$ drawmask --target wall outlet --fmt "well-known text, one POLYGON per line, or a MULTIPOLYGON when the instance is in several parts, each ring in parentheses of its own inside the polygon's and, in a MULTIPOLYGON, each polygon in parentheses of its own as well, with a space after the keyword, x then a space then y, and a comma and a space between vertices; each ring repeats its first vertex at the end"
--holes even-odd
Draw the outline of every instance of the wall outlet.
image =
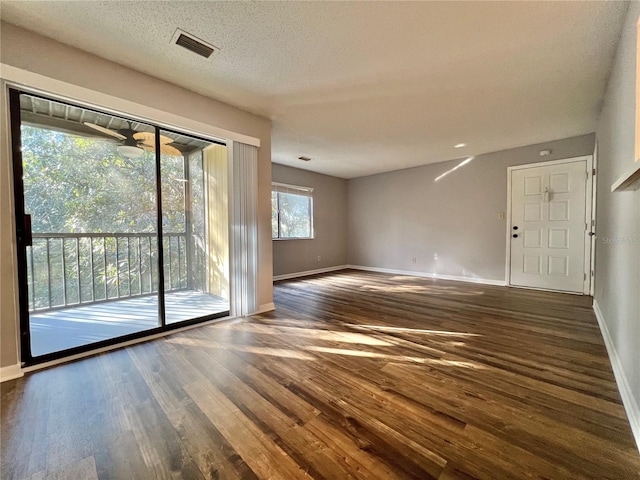
POLYGON ((415 263, 417 262, 417 258, 416 257, 412 257, 412 263, 416 264, 415 263))
POLYGON ((318 256, 317 258, 317 262, 320 262, 321 260, 321 256, 318 256))

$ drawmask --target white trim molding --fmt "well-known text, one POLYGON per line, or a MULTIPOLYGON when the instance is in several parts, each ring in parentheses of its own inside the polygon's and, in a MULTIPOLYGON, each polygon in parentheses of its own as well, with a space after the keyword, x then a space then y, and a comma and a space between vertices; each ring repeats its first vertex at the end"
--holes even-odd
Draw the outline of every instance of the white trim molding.
POLYGON ((636 190, 640 189, 640 164, 638 165, 634 165, 630 168, 613 183, 611 187, 611 192, 629 191, 636 190))
POLYGON ((19 364, 14 364, 16 365, 12 365, 0 368, 0 383, 22 377, 25 375, 19 364))
POLYGON ((341 265, 337 266, 323 268, 305 271, 291 273, 274 276, 272 280, 276 281, 289 279, 314 275, 318 274, 325 273, 342 270, 349 268, 351 268, 347 265, 341 265))
POLYGON ((413 276, 438 279, 490 285, 499 286, 505 286, 506 284, 504 280, 496 280, 477 277, 459 276, 445 275, 434 273, 415 271, 400 270, 374 267, 355 265, 348 265, 347 268, 352 269, 400 275, 413 276))
POLYGON ((272 302, 270 303, 262 304, 258 306, 258 309, 254 312, 250 314, 252 315, 257 315, 268 312, 276 310, 275 304, 272 302))
POLYGON ((601 332, 608 354, 620 395, 639 451, 640 451, 640 409, 637 400, 634 396, 622 366, 614 344, 607 327, 603 314, 599 307, 598 303, 594 298, 593 305, 593 309, 600 328, 601 332))

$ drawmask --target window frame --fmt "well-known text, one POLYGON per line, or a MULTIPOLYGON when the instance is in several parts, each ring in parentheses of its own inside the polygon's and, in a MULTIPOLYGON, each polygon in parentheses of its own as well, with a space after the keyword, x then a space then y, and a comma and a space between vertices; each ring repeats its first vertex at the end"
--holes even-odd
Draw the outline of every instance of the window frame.
POLYGON ((275 241, 302 240, 311 240, 315 238, 314 219, 314 201, 313 194, 314 188, 310 187, 288 184, 277 182, 272 182, 272 186, 271 190, 273 203, 273 193, 276 193, 277 223, 277 237, 273 237, 273 225, 272 228, 272 240, 275 241), (299 237, 282 237, 281 234, 280 207, 280 193, 284 193, 308 198, 309 230, 310 228, 309 236, 299 237))

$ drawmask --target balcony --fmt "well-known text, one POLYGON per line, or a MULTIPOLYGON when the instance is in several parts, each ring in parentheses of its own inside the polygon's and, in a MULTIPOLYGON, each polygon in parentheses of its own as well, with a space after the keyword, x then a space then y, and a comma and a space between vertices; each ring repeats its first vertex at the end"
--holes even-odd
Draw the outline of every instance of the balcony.
MULTIPOLYGON (((33 245, 27 249, 27 272, 32 355, 37 356, 156 328, 159 324, 158 284, 159 280, 157 237, 155 233, 33 233, 33 245)), ((208 292, 206 254, 197 236, 188 237, 186 233, 170 233, 163 236, 164 284, 165 317, 168 324, 221 313, 229 310, 228 300, 208 292)))

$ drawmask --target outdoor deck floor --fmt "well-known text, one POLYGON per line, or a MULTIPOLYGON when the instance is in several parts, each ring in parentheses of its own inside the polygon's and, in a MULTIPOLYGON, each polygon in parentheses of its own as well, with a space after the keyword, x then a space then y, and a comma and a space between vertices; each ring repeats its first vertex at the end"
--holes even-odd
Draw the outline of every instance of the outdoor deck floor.
MULTIPOLYGON (((40 313, 32 313, 30 317, 32 355, 36 356, 84 345, 158 327, 158 300, 156 296, 145 296, 89 305, 68 308, 40 313)), ((219 313, 229 310, 229 302, 218 297, 200 292, 190 290, 177 292, 169 292, 165 295, 166 319, 168 324, 219 313)))

